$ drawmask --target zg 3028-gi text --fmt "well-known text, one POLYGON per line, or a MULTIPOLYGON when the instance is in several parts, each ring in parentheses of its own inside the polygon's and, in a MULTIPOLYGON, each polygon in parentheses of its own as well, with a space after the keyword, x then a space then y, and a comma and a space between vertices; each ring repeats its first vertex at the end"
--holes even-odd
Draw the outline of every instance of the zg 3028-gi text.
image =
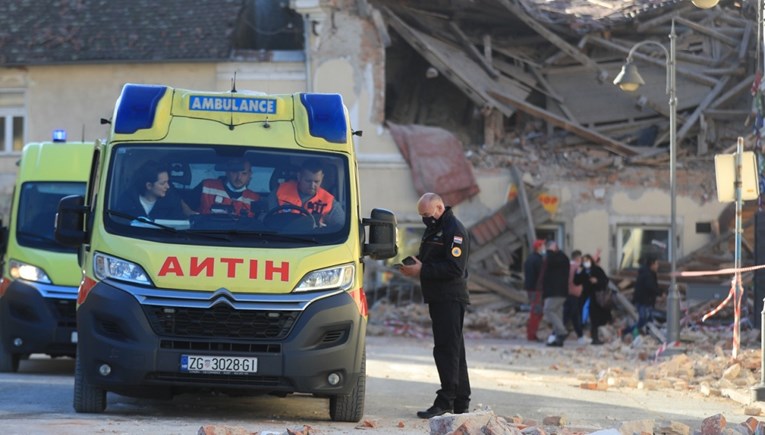
POLYGON ((255 373, 257 370, 257 358, 245 357, 232 357, 224 356, 220 357, 212 356, 184 355, 182 358, 182 371, 216 373, 255 373))

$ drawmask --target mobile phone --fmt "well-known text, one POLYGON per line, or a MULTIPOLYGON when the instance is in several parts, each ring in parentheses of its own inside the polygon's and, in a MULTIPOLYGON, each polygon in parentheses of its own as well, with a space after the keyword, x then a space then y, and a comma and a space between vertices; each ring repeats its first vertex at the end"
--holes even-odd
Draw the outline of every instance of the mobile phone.
POLYGON ((413 257, 409 256, 402 260, 402 263, 405 265, 412 265, 416 263, 416 262, 413 257))

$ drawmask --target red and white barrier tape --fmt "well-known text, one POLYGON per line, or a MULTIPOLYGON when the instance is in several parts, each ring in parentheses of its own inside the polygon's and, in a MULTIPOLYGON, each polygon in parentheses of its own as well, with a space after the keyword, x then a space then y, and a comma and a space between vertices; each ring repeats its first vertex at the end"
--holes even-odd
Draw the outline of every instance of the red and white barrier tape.
POLYGON ((732 353, 733 358, 737 358, 740 347, 740 330, 741 310, 743 294, 743 284, 741 278, 741 273, 753 271, 765 268, 765 265, 756 265, 754 266, 739 268, 729 268, 716 271, 688 271, 680 272, 679 275, 687 277, 694 276, 707 276, 714 275, 733 274, 731 281, 731 287, 728 295, 717 307, 705 314, 702 318, 702 322, 708 318, 716 314, 733 299, 734 303, 734 315, 732 353))

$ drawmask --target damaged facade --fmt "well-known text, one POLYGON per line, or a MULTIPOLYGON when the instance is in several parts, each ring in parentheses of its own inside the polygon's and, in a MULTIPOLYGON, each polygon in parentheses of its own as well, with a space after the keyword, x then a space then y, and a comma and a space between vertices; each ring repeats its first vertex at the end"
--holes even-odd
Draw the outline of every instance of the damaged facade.
MULTIPOLYGON (((407 123, 442 126, 461 139, 476 173, 495 168, 510 168, 518 174, 509 180, 508 205, 475 223, 471 230, 478 249, 473 283, 508 298, 492 275, 501 275, 506 264, 518 272, 531 231, 538 237, 556 238, 568 253, 574 248, 593 253, 601 250, 604 263, 617 282, 631 278, 641 256, 649 249, 668 261, 670 214, 669 148, 670 110, 668 103, 669 35, 674 26, 676 47, 677 103, 677 243, 680 269, 715 270, 733 261, 731 205, 717 202, 713 155, 731 153, 738 137, 745 137, 748 149, 760 149, 761 108, 752 104, 759 99, 760 40, 755 2, 723 2, 711 11, 698 9, 688 1, 502 1, 428 2, 381 0, 374 2, 383 12, 390 30, 386 52, 386 118, 389 124, 407 123), (635 93, 625 93, 611 83, 630 53, 646 83, 635 93), (529 209, 541 205, 548 212, 536 217, 529 209), (520 187, 533 190, 527 199, 517 195, 520 187)), ((744 264, 753 260, 753 203, 743 216, 749 229, 744 264)), ((706 279, 679 279, 682 291, 701 282, 726 286, 730 277, 706 279)), ((520 290, 520 280, 513 276, 500 279, 520 290)))
POLYGON ((236 73, 236 87, 273 93, 306 91, 342 93, 355 129, 365 132, 357 141, 363 214, 377 206, 395 211, 401 228, 403 256, 415 249, 421 225, 414 206, 422 191, 435 190, 448 198, 475 236, 474 283, 478 290, 513 299, 518 282, 507 270, 519 269, 529 234, 558 239, 564 250, 601 251, 603 268, 614 273, 635 267, 641 250, 658 247, 666 260, 669 229, 668 112, 665 80, 666 60, 661 50, 648 45, 634 55, 646 84, 633 96, 611 84, 633 44, 648 38, 666 46, 672 21, 677 31, 678 160, 677 193, 678 258, 685 258, 725 234, 730 221, 721 220, 726 204, 716 202, 713 154, 729 151, 738 136, 745 136, 750 147, 758 140, 750 133, 760 118, 753 108, 751 91, 760 54, 754 1, 724 1, 712 10, 697 10, 686 0, 553 1, 531 0, 312 0, 197 2, 131 2, 126 21, 123 6, 97 0, 71 0, 46 8, 10 8, 0 12, 0 102, 5 135, 0 156, 0 194, 9 197, 20 147, 24 142, 48 140, 53 129, 65 128, 73 140, 94 140, 106 134, 98 119, 108 117, 123 83, 160 83, 183 88, 227 91, 236 73), (44 33, 36 31, 29 21, 46 24, 44 33), (447 153, 440 143, 458 144, 447 153), (142 28, 148 14, 158 18, 142 28))

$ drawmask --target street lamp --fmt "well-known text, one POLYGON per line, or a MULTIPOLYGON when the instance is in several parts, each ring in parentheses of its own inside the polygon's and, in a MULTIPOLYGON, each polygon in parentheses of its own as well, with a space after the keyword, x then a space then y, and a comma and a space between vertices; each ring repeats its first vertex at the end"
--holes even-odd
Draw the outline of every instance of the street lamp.
MULTIPOLYGON (((668 343, 679 341, 679 294, 676 283, 677 232, 676 227, 676 154, 677 148, 676 137, 677 133, 676 118, 677 103, 676 92, 676 44, 675 21, 673 17, 671 24, 670 41, 670 48, 669 53, 663 45, 657 42, 648 40, 640 42, 634 45, 628 54, 626 63, 615 79, 613 83, 625 91, 632 92, 638 89, 640 85, 645 84, 633 62, 633 54, 640 47, 644 45, 655 45, 661 48, 666 56, 667 84, 666 92, 669 97, 670 117, 670 142, 669 146, 670 158, 670 222, 669 253, 671 269, 670 274, 670 285, 667 301, 667 335, 666 339, 668 343)), ((695 4, 703 0, 694 0, 695 4)))
POLYGON ((719 0, 691 0, 693 4, 699 8, 703 9, 707 9, 711 8, 715 6, 719 3, 719 0))

